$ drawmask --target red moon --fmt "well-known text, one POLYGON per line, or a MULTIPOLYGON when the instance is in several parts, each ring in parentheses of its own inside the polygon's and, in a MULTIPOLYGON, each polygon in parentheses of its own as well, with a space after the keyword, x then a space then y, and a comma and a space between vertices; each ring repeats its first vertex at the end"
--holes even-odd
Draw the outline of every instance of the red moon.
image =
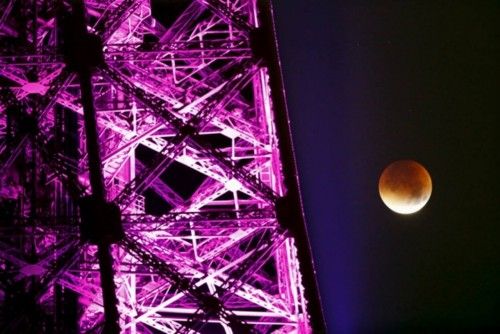
POLYGON ((400 214, 411 214, 416 212, 423 208, 430 198, 432 190, 432 183, 430 175, 422 165, 412 160, 400 160, 392 163, 384 169, 379 180, 379 193, 382 200, 387 207, 393 211, 400 214))

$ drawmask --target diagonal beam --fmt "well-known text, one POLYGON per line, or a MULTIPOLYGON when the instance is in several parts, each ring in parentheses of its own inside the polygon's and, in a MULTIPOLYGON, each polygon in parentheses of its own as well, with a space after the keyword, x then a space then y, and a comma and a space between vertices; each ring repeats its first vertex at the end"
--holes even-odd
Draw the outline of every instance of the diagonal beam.
MULTIPOLYGON (((179 195, 159 178, 157 178, 151 185, 154 191, 175 208, 182 206, 185 202, 183 198, 179 195)), ((139 173, 141 173, 141 170, 145 167, 140 161, 136 159, 136 167, 139 173)))
MULTIPOLYGON (((138 242, 128 236, 126 236, 121 243, 131 255, 142 261, 142 263, 153 268, 161 277, 173 283, 175 287, 193 297, 200 306, 203 314, 215 315, 235 328, 240 328, 244 327, 245 323, 224 306, 216 297, 195 287, 188 279, 178 274, 178 269, 174 266, 165 262, 154 254, 142 248, 138 242)), ((187 328, 183 327, 182 332, 186 333, 187 328)), ((240 332, 243 334, 248 332, 240 332)))
MULTIPOLYGON (((97 285, 91 283, 77 276, 68 272, 58 279, 58 284, 75 292, 85 297, 95 305, 103 309, 103 305, 101 288, 97 285)), ((173 334, 181 325, 177 322, 173 320, 165 320, 158 314, 153 314, 149 317, 141 318, 140 322, 164 333, 173 334), (162 323, 158 322, 161 318, 162 323)), ((136 318, 136 312, 119 295, 118 298, 119 301, 118 308, 121 314, 127 316, 132 319, 136 318)), ((195 334, 197 333, 191 330, 190 334, 195 334)))
POLYGON ((8 2, 6 7, 4 7, 0 17, 0 27, 2 27, 7 18, 10 14, 15 2, 15 0, 7 0, 7 2, 8 2))
POLYGON ((159 40, 159 43, 167 43, 175 39, 195 20, 204 12, 204 8, 195 1, 193 1, 175 21, 168 29, 167 31, 163 33, 159 40))
POLYGON ((144 0, 123 0, 117 7, 113 7, 109 6, 93 27, 93 30, 100 36, 104 43, 108 41, 113 34, 123 23, 126 20, 133 14, 133 12, 141 6, 144 0))
POLYGON ((227 6, 227 2, 224 2, 220 0, 197 0, 201 3, 211 9, 214 13, 220 17, 229 24, 233 25, 243 30, 244 31, 249 32, 254 28, 250 24, 248 20, 239 12, 234 9, 232 9, 227 6))
POLYGON ((80 254, 82 245, 76 241, 72 241, 59 249, 53 254, 49 254, 46 258, 41 260, 35 264, 30 263, 25 259, 22 258, 23 254, 18 253, 15 249, 10 249, 12 247, 0 241, 0 256, 18 267, 20 272, 12 281, 16 281, 28 275, 35 274, 41 271, 42 275, 38 280, 35 290, 29 291, 38 302, 48 290, 53 283, 70 267, 76 262, 80 254))
MULTIPOLYGON (((16 147, 6 161, 2 163, 2 169, 8 169, 17 156, 16 152, 20 152, 23 146, 27 143, 30 136, 33 136, 33 141, 36 147, 40 150, 42 157, 55 174, 62 179, 64 184, 68 186, 68 191, 76 198, 85 192, 84 188, 75 178, 71 177, 75 172, 71 166, 69 166, 58 151, 50 149, 51 145, 42 128, 34 129, 36 133, 21 133, 17 139, 17 143, 16 147)), ((18 101, 14 94, 8 89, 3 89, 1 96, 7 100, 1 101, 5 104, 16 107, 17 111, 17 117, 25 122, 32 122, 36 126, 42 115, 48 108, 41 114, 34 115, 30 115, 25 111, 23 106, 18 101)), ((65 84, 62 79, 67 78, 65 75, 59 77, 58 83, 54 84, 52 88, 54 92, 60 89, 59 83, 65 84)), ((52 101, 55 99, 49 97, 48 100, 52 101)))
MULTIPOLYGON (((269 258, 274 250, 278 247, 280 243, 284 241, 285 237, 283 233, 278 233, 275 231, 267 231, 260 243, 243 261, 239 263, 236 270, 232 271, 222 283, 221 285, 217 286, 217 293, 221 295, 221 301, 225 301, 238 290, 240 286, 244 284, 246 280, 245 278, 250 276, 263 265, 265 260, 269 258)), ((178 330, 176 334, 187 334, 183 329, 187 327, 192 328, 199 328, 195 326, 202 321, 202 325, 207 319, 201 307, 187 319, 187 326, 178 330)), ((239 327, 241 331, 244 328, 239 327)))
MULTIPOLYGON (((223 276, 224 272, 228 271, 232 268, 237 266, 247 258, 251 254, 245 254, 242 258, 227 265, 226 266, 208 274, 201 272, 194 268, 190 267, 187 270, 194 276, 201 278, 192 284, 193 288, 199 289, 203 285, 208 284, 212 282, 217 285, 222 285, 222 281, 217 276, 223 276)), ((134 320, 139 321, 144 318, 150 317, 153 314, 160 311, 177 301, 185 295, 185 292, 181 292, 163 301, 162 303, 150 308, 145 312, 141 314, 134 320)), ((261 302, 255 298, 255 294, 250 299, 255 303, 265 307, 272 305, 261 302)), ((277 309, 270 307, 271 311, 277 311, 276 314, 288 316, 283 309, 277 309)), ((164 257, 168 257, 176 253, 168 250, 164 257)), ((237 290, 234 294, 238 294, 237 290)), ((128 327, 129 326, 125 326, 124 329, 128 327)), ((194 309, 193 314, 196 312, 194 309)), ((242 297, 246 297, 243 294, 242 297)))
MULTIPOLYGON (((140 100, 151 108, 155 116, 159 116, 175 127, 179 132, 164 149, 161 153, 166 157, 161 157, 153 165, 154 167, 145 175, 141 175, 132 180, 117 197, 114 201, 124 207, 126 207, 133 202, 135 196, 150 186, 153 181, 169 166, 173 158, 182 151, 186 139, 193 136, 211 120, 215 116, 215 112, 220 109, 231 100, 237 90, 241 88, 253 71, 250 71, 251 63, 247 63, 243 68, 243 74, 237 73, 229 82, 213 95, 214 98, 209 101, 187 124, 169 112, 165 102, 149 94, 133 84, 116 71, 108 67, 102 69, 105 74, 120 85, 126 92, 137 96, 140 100)), ((243 179, 244 184, 249 184, 257 183, 258 189, 266 192, 267 197, 272 196, 274 199, 274 194, 257 180, 238 170, 222 155, 213 148, 206 148, 213 155, 218 156, 218 161, 223 163, 223 166, 230 170, 230 174, 236 175, 243 179)), ((200 137, 195 138, 199 141, 200 137)))

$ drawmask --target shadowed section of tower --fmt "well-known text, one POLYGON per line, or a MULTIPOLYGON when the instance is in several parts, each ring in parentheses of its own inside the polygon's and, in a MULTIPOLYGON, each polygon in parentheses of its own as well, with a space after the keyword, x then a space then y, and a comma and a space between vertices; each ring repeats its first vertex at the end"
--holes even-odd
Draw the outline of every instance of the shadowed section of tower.
POLYGON ((47 333, 190 333, 320 333, 325 331, 316 287, 299 194, 269 2, 249 0, 93 1, 10 1, 0 18, 0 165, 6 172, 0 180, 0 235, 0 332, 47 333))

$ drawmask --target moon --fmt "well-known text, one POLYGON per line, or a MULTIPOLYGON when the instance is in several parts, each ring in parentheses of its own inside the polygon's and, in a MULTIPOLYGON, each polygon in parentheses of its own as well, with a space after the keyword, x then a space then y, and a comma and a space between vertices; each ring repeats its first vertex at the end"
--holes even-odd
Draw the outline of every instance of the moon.
POLYGON ((379 193, 382 200, 388 208, 397 213, 406 215, 414 213, 422 209, 429 200, 432 192, 432 181, 429 173, 422 165, 415 161, 411 160, 400 160, 392 163, 385 168, 380 177, 379 182, 379 193))

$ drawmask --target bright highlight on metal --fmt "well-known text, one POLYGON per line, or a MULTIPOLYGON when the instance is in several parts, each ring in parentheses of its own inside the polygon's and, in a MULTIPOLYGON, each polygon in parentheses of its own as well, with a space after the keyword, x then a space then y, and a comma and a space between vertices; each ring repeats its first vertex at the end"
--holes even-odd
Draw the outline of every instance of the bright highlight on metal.
POLYGON ((298 246, 308 242, 295 239, 292 226, 303 219, 289 214, 287 194, 291 186, 285 182, 277 118, 286 116, 286 110, 278 110, 272 87, 269 50, 269 24, 260 19, 271 14, 266 1, 248 0, 151 1, 141 0, 73 1, 31 0, 23 1, 3 0, 0 9, 0 291, 1 333, 201 333, 311 333, 315 326, 310 308, 315 296, 313 271, 300 272, 310 261, 298 246))

